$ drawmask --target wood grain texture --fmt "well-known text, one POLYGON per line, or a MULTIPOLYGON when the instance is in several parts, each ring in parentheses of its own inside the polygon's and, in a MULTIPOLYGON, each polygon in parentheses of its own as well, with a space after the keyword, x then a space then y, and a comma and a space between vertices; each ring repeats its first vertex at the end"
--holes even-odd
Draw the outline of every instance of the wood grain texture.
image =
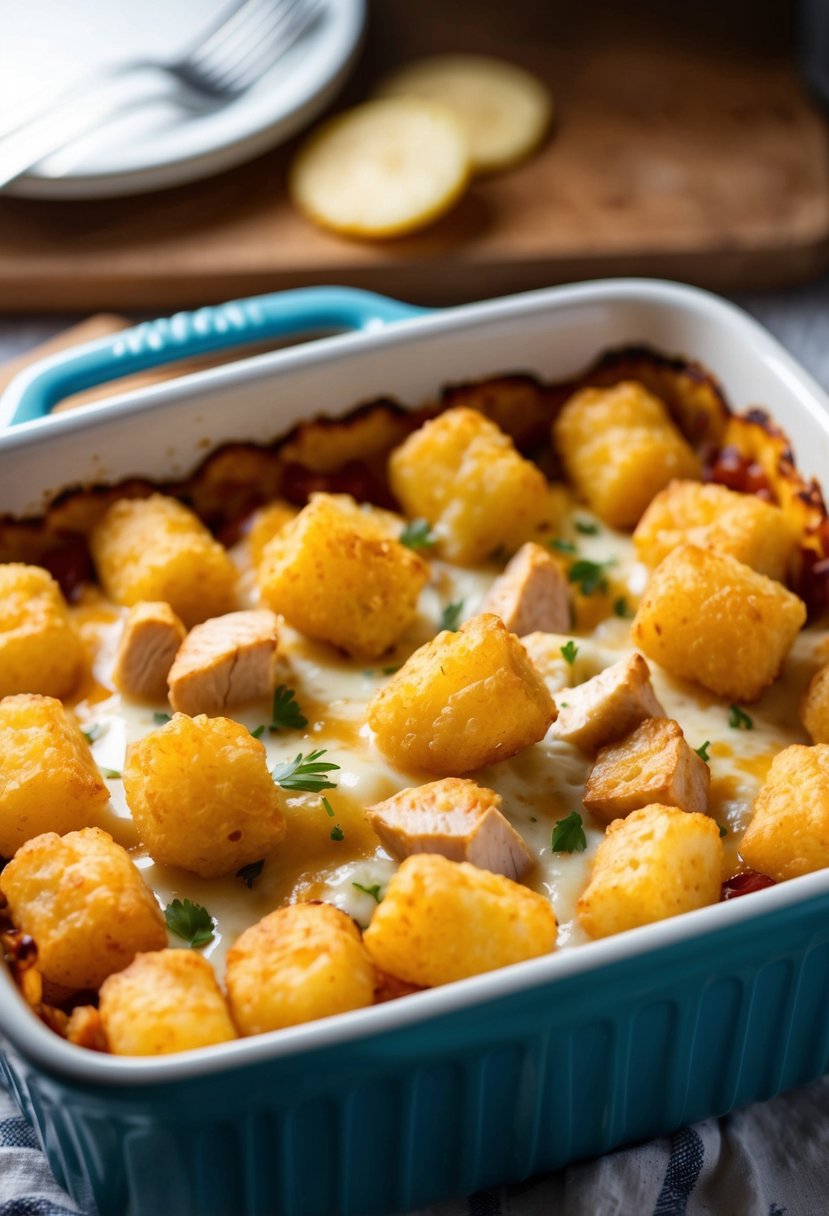
POLYGON ((639 273, 681 278, 722 289, 780 285, 814 275, 829 263, 829 155, 826 125, 799 81, 792 62, 791 6, 726 0, 717 6, 613 5, 607 0, 568 6, 547 0, 479 0, 474 4, 447 6, 440 0, 375 0, 363 62, 342 104, 365 98, 377 77, 397 62, 431 50, 479 50, 503 54, 536 71, 551 84, 557 99, 557 128, 535 159, 508 174, 478 181, 451 215, 422 234, 371 246, 315 230, 286 200, 284 184, 289 147, 208 182, 132 199, 66 203, 0 199, 0 310, 109 308, 167 310, 280 288, 326 282, 364 286, 426 303, 445 303, 604 274, 639 273))

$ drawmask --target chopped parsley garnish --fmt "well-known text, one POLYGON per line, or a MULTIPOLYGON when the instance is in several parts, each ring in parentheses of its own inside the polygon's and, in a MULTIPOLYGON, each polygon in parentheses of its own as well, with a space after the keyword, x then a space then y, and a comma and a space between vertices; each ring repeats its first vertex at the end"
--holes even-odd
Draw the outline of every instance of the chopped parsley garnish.
POLYGON ((750 715, 737 705, 730 705, 729 710, 728 724, 731 728, 741 730, 749 730, 753 729, 754 723, 750 715))
POLYGON ((332 841, 342 841, 345 835, 340 825, 336 824, 331 830, 330 837, 332 841))
POLYGON ((581 595, 588 596, 597 591, 606 592, 608 588, 608 583, 605 574, 605 570, 615 563, 613 559, 603 562, 596 562, 585 559, 578 559, 571 567, 568 572, 568 578, 571 583, 578 584, 581 595))
POLYGON ((431 526, 426 519, 419 518, 411 521, 405 526, 398 539, 401 544, 415 551, 432 549, 438 541, 431 531, 431 526))
POLYGON ((87 730, 83 730, 82 732, 87 741, 90 745, 102 736, 104 727, 100 723, 96 723, 87 730))
POLYGON ((185 898, 184 900, 175 899, 164 910, 165 920, 170 931, 186 942, 190 948, 200 948, 210 942, 214 936, 214 920, 206 908, 185 898))
POLYGON ((100 771, 104 778, 111 779, 121 779, 121 772, 110 768, 101 767, 100 771))
POLYGON ((588 520, 578 519, 573 522, 577 532, 583 535, 597 535, 600 530, 597 524, 588 520))
POLYGON ((626 599, 624 596, 620 596, 613 602, 613 611, 616 616, 623 619, 628 619, 633 615, 626 599))
POLYGON ((574 663, 578 653, 578 647, 573 640, 569 640, 568 642, 560 647, 560 652, 567 663, 572 665, 574 663))
POLYGON ((254 883, 261 875, 264 865, 263 859, 248 864, 242 867, 237 871, 235 876, 243 881, 248 889, 252 889, 254 883))
POLYGON ((578 811, 573 811, 566 817, 557 821, 553 830, 551 846, 553 852, 580 852, 586 848, 587 842, 582 819, 578 811))
POLYGON ((155 724, 161 726, 171 721, 171 715, 165 712, 158 711, 153 714, 153 720, 155 724))
POLYGON ((382 898, 380 894, 381 889, 379 884, 368 887, 358 882, 352 882, 352 886, 367 895, 371 896, 379 904, 382 898))
POLYGON ((460 623, 460 618, 463 611, 465 601, 462 599, 447 605, 443 610, 440 623, 440 630, 453 631, 457 631, 460 623))
POLYGON ((326 813, 329 817, 333 818, 335 813, 328 800, 324 795, 321 800, 322 805, 326 813))
POLYGON ((707 763, 709 762, 710 758, 708 750, 710 746, 710 741, 705 741, 701 746, 695 749, 696 753, 701 759, 707 763))
POLYGON ((718 823, 717 826, 718 826, 720 838, 722 838, 728 835, 728 828, 723 825, 718 823))
POLYGON ((261 739, 265 732, 266 728, 264 724, 260 724, 260 725, 250 732, 252 737, 256 739, 261 739))
POLYGON ((393 665, 384 666, 381 670, 382 674, 387 676, 395 673, 400 670, 400 664, 391 664, 393 665))
POLYGON ((577 546, 571 541, 559 538, 551 538, 547 543, 550 548, 562 553, 573 555, 577 554, 577 546))
POLYGON ((306 757, 300 753, 293 760, 283 762, 275 766, 271 774, 274 781, 284 789, 318 793, 323 790, 336 788, 336 784, 326 779, 329 773, 341 769, 338 764, 319 760, 325 753, 325 749, 311 751, 306 757))
POLYGON ((307 725, 307 718, 303 715, 295 698, 295 691, 281 683, 275 690, 272 709, 272 719, 268 729, 274 734, 281 729, 300 729, 307 725))

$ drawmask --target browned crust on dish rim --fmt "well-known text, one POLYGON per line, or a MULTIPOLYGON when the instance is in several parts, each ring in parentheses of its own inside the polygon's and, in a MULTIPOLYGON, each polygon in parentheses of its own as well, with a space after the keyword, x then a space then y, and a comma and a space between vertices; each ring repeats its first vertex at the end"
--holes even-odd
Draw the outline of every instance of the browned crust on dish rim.
POLYGON ((314 491, 344 492, 387 508, 395 505, 384 473, 389 452, 424 420, 451 407, 466 405, 493 419, 551 478, 560 475, 549 441, 549 427, 564 402, 581 387, 609 387, 624 380, 638 380, 663 400, 676 424, 702 458, 706 478, 778 503, 797 522, 802 550, 791 582, 815 612, 829 605, 829 522, 819 485, 799 475, 787 438, 763 408, 755 407, 740 415, 733 413, 716 378, 700 363, 677 356, 667 356, 645 346, 628 346, 603 352, 582 374, 561 382, 544 382, 530 373, 518 372, 444 386, 436 400, 413 408, 387 397, 362 403, 340 416, 319 415, 266 445, 228 442, 214 450, 184 479, 158 484, 136 477, 111 486, 83 486, 64 489, 39 518, 0 517, 0 561, 28 561, 49 567, 70 594, 93 577, 85 538, 116 497, 144 497, 160 488, 190 505, 224 543, 233 543, 256 507, 279 496, 301 506, 314 491))

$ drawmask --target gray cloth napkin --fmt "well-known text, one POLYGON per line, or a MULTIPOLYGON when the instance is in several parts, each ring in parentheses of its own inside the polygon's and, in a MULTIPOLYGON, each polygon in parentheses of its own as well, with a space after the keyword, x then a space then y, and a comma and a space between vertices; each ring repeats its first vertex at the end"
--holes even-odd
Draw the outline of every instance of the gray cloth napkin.
MULTIPOLYGON (((466 1200, 434 1206, 420 1216, 692 1216, 824 1216, 829 1210, 829 1077, 787 1094, 684 1129, 671 1136, 611 1154, 517 1186, 481 1192, 466 1200)), ((0 1216, 76 1216, 80 1210, 57 1185, 29 1127, 6 1092, 0 1089, 0 1216)), ((186 1212, 157 1213, 157 1216, 187 1216, 186 1212)), ((232 1216, 236 1213, 218 1211, 210 1216, 232 1216)))

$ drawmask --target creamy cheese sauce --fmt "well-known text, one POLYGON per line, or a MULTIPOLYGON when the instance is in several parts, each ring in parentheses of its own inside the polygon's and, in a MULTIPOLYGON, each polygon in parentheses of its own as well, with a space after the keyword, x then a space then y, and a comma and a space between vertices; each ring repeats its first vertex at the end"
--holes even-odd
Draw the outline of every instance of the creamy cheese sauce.
MULTIPOLYGON (((222 977, 227 949, 245 928, 278 906, 303 899, 323 899, 338 905, 366 927, 377 904, 374 896, 359 889, 379 887, 381 896, 397 864, 384 852, 366 818, 365 807, 429 778, 395 769, 379 751, 365 722, 367 704, 399 664, 436 633, 446 605, 463 600, 461 621, 475 615, 500 565, 464 570, 436 560, 415 621, 393 653, 370 666, 348 660, 326 645, 314 643, 283 623, 280 630, 278 680, 292 687, 309 725, 303 730, 263 735, 269 767, 315 748, 326 748, 326 759, 341 766, 332 776, 337 789, 324 791, 335 816, 329 817, 320 794, 287 794, 287 835, 250 889, 237 877, 205 880, 186 871, 155 864, 137 840, 120 777, 128 744, 160 727, 156 715, 170 712, 166 704, 138 704, 120 696, 112 686, 111 674, 123 613, 92 591, 72 612, 90 654, 91 676, 73 704, 83 729, 93 732, 92 750, 107 779, 112 799, 98 822, 130 851, 162 905, 186 897, 207 907, 216 922, 216 936, 204 950, 222 977)), ((729 726, 729 706, 705 690, 674 678, 649 660, 655 690, 668 715, 677 720, 692 748, 709 741, 711 778, 710 814, 726 829, 724 878, 740 869, 739 840, 749 820, 753 799, 776 752, 793 742, 808 742, 797 715, 797 702, 811 675, 825 658, 826 632, 808 628, 798 638, 775 685, 749 710, 754 728, 742 731, 729 726)), ((574 747, 548 737, 515 757, 477 772, 474 779, 502 795, 503 810, 536 855, 537 864, 523 881, 550 898, 559 923, 558 947, 565 948, 587 940, 574 912, 604 830, 582 808, 583 787, 592 762, 574 747), (575 810, 582 811, 588 848, 572 854, 551 851, 554 822, 575 810)), ((573 634, 549 636, 543 676, 559 704, 566 703, 566 688, 586 680, 631 651, 630 618, 647 580, 647 571, 636 561, 631 537, 613 532, 578 507, 560 527, 558 536, 590 561, 607 563, 608 595, 578 598, 573 634), (579 648, 574 663, 566 662, 559 649, 572 637, 579 648)), ((255 606, 257 595, 245 541, 231 552, 240 572, 240 606, 255 606)), ((271 705, 264 703, 229 712, 251 730, 270 721, 271 705)))

